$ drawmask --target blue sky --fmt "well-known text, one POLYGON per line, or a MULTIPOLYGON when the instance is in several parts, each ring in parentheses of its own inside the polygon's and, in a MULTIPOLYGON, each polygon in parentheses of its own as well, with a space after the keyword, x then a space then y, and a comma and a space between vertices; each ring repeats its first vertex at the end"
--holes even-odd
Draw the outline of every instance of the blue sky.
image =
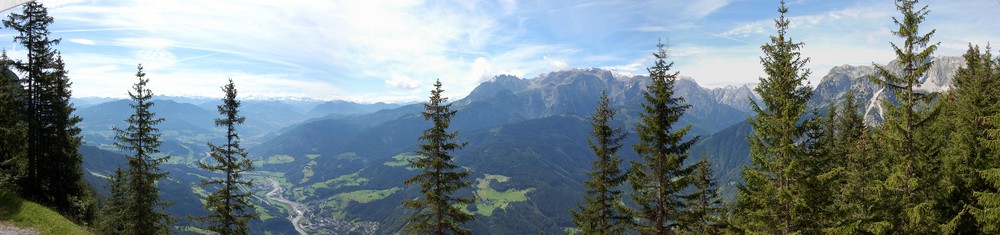
MULTIPOLYGON (((367 0, 359 1, 285 1, 263 0, 230 1, 178 0, 75 0, 43 1, 56 21, 51 27, 52 37, 62 38, 61 49, 73 82, 74 97, 125 97, 134 78, 136 64, 143 63, 154 93, 166 95, 221 97, 220 86, 231 77, 244 97, 304 97, 327 100, 336 99, 366 102, 424 101, 435 79, 442 79, 447 97, 464 98, 475 86, 497 74, 511 74, 524 78, 569 68, 604 68, 627 74, 643 74, 652 63, 651 55, 659 38, 668 44, 677 71, 709 88, 756 82, 763 73, 759 63, 760 47, 772 32, 778 2, 769 0, 543 1, 502 0, 476 1, 367 0)), ((811 59, 813 85, 834 65, 884 63, 893 58, 889 42, 899 42, 889 31, 895 28, 890 17, 898 14, 891 0, 792 0, 788 2, 792 24, 789 34, 796 40, 806 43, 802 53, 811 59)), ((942 42, 938 55, 961 55, 968 43, 983 44, 1000 40, 1000 2, 993 0, 926 0, 931 12, 921 29, 937 28, 934 40, 942 42)), ((15 56, 23 50, 10 41, 2 47, 15 56)), ((0 36, 10 38, 14 32, 3 29, 0 36)))

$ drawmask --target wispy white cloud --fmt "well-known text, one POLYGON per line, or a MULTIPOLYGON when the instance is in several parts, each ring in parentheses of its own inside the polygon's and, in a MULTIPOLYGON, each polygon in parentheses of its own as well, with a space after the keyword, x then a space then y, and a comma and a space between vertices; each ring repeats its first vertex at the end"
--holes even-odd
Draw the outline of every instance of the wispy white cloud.
POLYGON ((727 5, 731 3, 734 0, 702 0, 698 1, 692 1, 687 6, 684 12, 692 17, 699 18, 706 16, 727 5))
POLYGON ((569 63, 564 60, 551 58, 547 56, 543 56, 543 59, 548 62, 550 67, 552 71, 556 71, 565 70, 570 68, 569 63))
MULTIPOLYGON (((845 27, 855 27, 862 28, 866 26, 858 23, 865 22, 870 23, 875 20, 883 20, 888 19, 894 13, 885 8, 859 7, 846 9, 834 10, 817 14, 805 15, 787 15, 786 18, 790 21, 789 30, 807 30, 822 26, 826 29, 845 27)), ((769 19, 758 20, 746 23, 740 24, 720 34, 720 35, 735 37, 747 37, 771 34, 773 32, 775 22, 773 18, 769 19)))
POLYGON ((73 4, 79 3, 84 1, 86 0, 41 0, 42 3, 51 8, 54 7, 58 7, 73 4))
POLYGON ((644 58, 639 58, 641 59, 636 59, 628 63, 619 65, 604 66, 600 68, 617 72, 622 74, 633 75, 645 74, 645 69, 652 60, 644 58))
MULTIPOLYGON (((238 2, 218 1, 146 1, 122 2, 114 6, 96 6, 81 4, 53 7, 52 14, 73 24, 104 29, 135 29, 121 35, 145 35, 141 38, 113 38, 116 46, 128 48, 134 60, 148 64, 150 69, 173 66, 177 61, 176 50, 196 50, 227 54, 259 63, 288 67, 291 72, 320 75, 332 73, 344 79, 370 79, 385 78, 399 74, 425 81, 440 76, 444 80, 465 78, 459 75, 466 72, 455 70, 465 63, 460 56, 477 52, 492 39, 493 27, 490 15, 482 13, 490 9, 469 9, 464 12, 422 1, 309 1, 305 2, 245 1, 238 2), (379 67, 375 74, 359 74, 352 69, 379 67)), ((503 8, 512 11, 517 7, 517 2, 503 1, 503 8)), ((473 84, 455 90, 468 92, 473 84)), ((410 90, 412 82, 397 87, 410 90)))
POLYGON ((766 22, 758 21, 756 22, 748 23, 740 25, 721 33, 722 36, 735 37, 748 37, 752 35, 761 34, 766 34, 765 27, 769 24, 766 22))
MULTIPOLYGON (((570 22, 563 18, 539 18, 536 7, 549 9, 562 3, 541 3, 512 0, 427 2, 418 0, 394 1, 292 1, 278 2, 266 0, 204 2, 193 0, 164 1, 134 0, 118 2, 74 1, 50 5, 50 12, 65 26, 52 31, 72 35, 103 35, 107 38, 94 38, 111 43, 107 51, 123 51, 106 55, 116 58, 117 65, 143 63, 151 73, 181 75, 181 69, 188 73, 214 74, 221 69, 230 73, 269 74, 269 78, 322 83, 339 90, 359 91, 354 96, 377 89, 400 89, 398 97, 417 95, 417 88, 439 78, 448 86, 446 95, 462 97, 481 82, 499 73, 525 76, 569 68, 579 58, 586 58, 581 67, 598 63, 614 63, 606 52, 593 52, 575 45, 538 37, 537 23, 558 29, 570 22), (184 58, 198 58, 197 63, 184 58)), ((641 9, 647 15, 659 15, 655 9, 681 7, 687 18, 703 17, 729 4, 730 0, 714 0, 689 3, 685 1, 649 2, 653 9, 643 9, 629 2, 591 2, 564 9, 563 15, 583 17, 602 16, 577 26, 584 27, 572 33, 587 33, 598 28, 605 36, 614 35, 612 30, 636 21, 625 16, 641 9)), ((681 30, 696 27, 688 21, 637 28, 641 31, 681 30)), ((567 31, 551 31, 557 34, 571 33, 567 31)), ((79 72, 76 76, 91 76, 79 72)))
POLYGON ((421 82, 417 80, 404 75, 396 75, 390 79, 385 81, 385 84, 390 87, 404 88, 405 89, 413 90, 421 87, 421 82))
POLYGON ((79 38, 71 38, 73 39, 68 39, 68 41, 79 44, 84 45, 95 45, 96 43, 95 41, 87 39, 79 38))
POLYGON ((632 30, 642 32, 665 32, 669 30, 670 28, 666 26, 654 25, 656 26, 650 25, 648 26, 641 26, 633 28, 632 29, 632 30))

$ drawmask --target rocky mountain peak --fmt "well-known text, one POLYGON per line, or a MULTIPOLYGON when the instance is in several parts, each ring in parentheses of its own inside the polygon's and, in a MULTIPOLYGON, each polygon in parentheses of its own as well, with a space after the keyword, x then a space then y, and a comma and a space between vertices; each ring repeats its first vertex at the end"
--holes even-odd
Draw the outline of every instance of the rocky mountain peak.
POLYGON ((743 84, 745 85, 735 86, 730 85, 725 87, 712 89, 711 92, 715 100, 721 103, 737 109, 744 112, 751 112, 750 105, 749 106, 750 99, 760 100, 759 95, 752 90, 753 84, 743 84))
MULTIPOLYGON (((862 108, 861 112, 865 115, 867 124, 876 124, 881 122, 884 109, 881 105, 881 100, 892 100, 895 95, 872 82, 870 77, 876 73, 872 65, 843 65, 832 68, 828 74, 824 76, 813 92, 813 96, 810 105, 820 109, 825 109, 832 103, 839 104, 843 102, 848 91, 853 91, 856 100, 862 108)), ((926 92, 941 92, 950 90, 952 80, 958 68, 964 65, 964 58, 956 56, 939 56, 930 59, 933 64, 925 76, 920 79, 921 83, 917 89, 926 92)), ((901 70, 894 59, 886 67, 892 74, 900 74, 901 70)))

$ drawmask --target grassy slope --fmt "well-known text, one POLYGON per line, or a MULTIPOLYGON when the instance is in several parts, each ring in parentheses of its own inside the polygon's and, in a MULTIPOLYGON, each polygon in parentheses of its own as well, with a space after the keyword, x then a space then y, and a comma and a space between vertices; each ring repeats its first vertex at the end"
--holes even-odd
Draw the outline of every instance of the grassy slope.
POLYGON ((45 207, 32 202, 26 201, 19 198, 10 192, 0 191, 0 222, 18 227, 29 228, 39 231, 43 234, 92 234, 91 232, 75 224, 61 215, 45 207))

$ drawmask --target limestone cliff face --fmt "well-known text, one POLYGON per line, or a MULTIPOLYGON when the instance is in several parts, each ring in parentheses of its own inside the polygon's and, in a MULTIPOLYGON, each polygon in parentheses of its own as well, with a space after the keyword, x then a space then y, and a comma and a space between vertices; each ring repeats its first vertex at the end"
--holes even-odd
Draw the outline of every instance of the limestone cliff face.
MULTIPOLYGON (((828 74, 824 76, 814 91, 810 106, 822 109, 828 108, 831 103, 839 104, 843 102, 849 90, 853 92, 856 101, 859 105, 867 123, 871 125, 881 123, 883 119, 884 108, 881 104, 883 100, 895 101, 895 98, 891 91, 873 83, 870 78, 875 73, 873 65, 843 65, 832 68, 828 74)), ((926 75, 920 79, 920 83, 916 90, 920 92, 941 92, 950 90, 953 78, 958 68, 964 65, 964 60, 960 57, 943 56, 931 58, 933 65, 926 75)), ((901 69, 897 66, 891 64, 888 68, 893 74, 901 74, 901 69)))
MULTIPOLYGON (((603 91, 607 93, 612 102, 612 106, 620 109, 619 119, 631 126, 637 119, 641 109, 641 105, 645 100, 642 93, 650 82, 647 76, 630 76, 617 74, 607 70, 593 68, 591 69, 573 69, 549 73, 532 79, 523 79, 508 75, 499 75, 477 87, 465 98, 456 102, 457 107, 473 106, 484 103, 514 111, 520 116, 526 119, 542 118, 561 115, 573 115, 586 116, 591 114, 596 106, 599 95, 603 91)), ((697 129, 701 129, 703 134, 709 134, 745 119, 749 114, 748 97, 754 93, 746 86, 729 89, 723 88, 711 89, 703 88, 690 78, 681 78, 676 81, 674 89, 677 96, 683 98, 685 104, 692 105, 685 114, 685 119, 697 129)))
POLYGON ((716 88, 711 90, 715 100, 722 104, 724 104, 744 112, 753 112, 750 108, 750 99, 758 101, 760 100, 760 96, 756 94, 753 90, 756 86, 756 84, 745 84, 740 86, 728 86, 721 88, 716 88))

